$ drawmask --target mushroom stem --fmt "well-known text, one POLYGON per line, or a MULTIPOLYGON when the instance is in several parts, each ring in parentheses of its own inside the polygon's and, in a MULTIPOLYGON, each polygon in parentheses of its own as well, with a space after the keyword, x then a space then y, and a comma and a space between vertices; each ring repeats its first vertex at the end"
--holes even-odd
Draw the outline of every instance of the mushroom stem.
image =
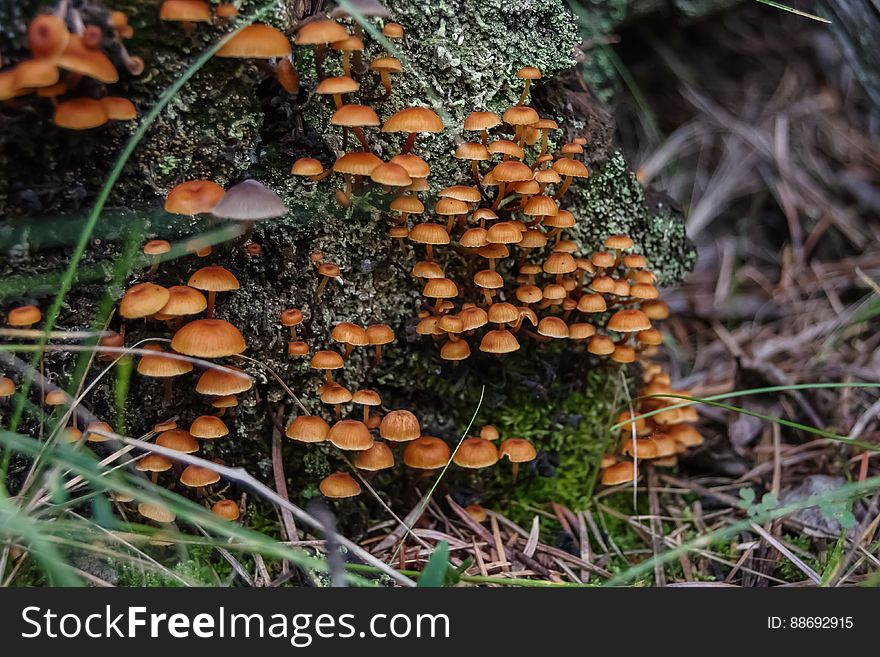
POLYGON ((497 210, 505 193, 505 182, 499 183, 497 195, 492 207, 493 210, 497 210))
POLYGON ((339 404, 335 404, 334 407, 335 418, 338 420, 341 419, 341 405, 339 404))
POLYGON ((483 146, 487 146, 488 144, 488 132, 486 128, 484 128, 481 132, 481 139, 483 146))
POLYGON ((151 266, 147 273, 147 276, 151 276, 157 272, 160 263, 160 259, 157 255, 151 256, 151 266))
POLYGON ((316 298, 319 298, 322 294, 330 277, 324 276, 320 282, 315 294, 316 298))
POLYGON ((296 326, 292 325, 289 327, 291 339, 294 341, 298 340, 297 331, 296 326))
POLYGON ((219 418, 224 416, 226 409, 225 407, 221 407, 215 415, 215 416, 219 418))
MULTIPOLYGON (((519 463, 517 462, 513 462, 511 471, 512 473, 512 484, 515 484, 517 480, 518 476, 519 468, 519 463)), ((528 84, 528 79, 527 82, 528 84)))
POLYGON ((474 179, 478 186, 482 187, 480 177, 479 175, 478 162, 477 160, 471 160, 472 168, 472 174, 474 179))
POLYGON ((518 124, 515 128, 514 137, 514 141, 522 147, 524 145, 525 131, 524 126, 518 124))
POLYGON ((145 65, 144 60, 140 57, 130 55, 124 45, 120 41, 119 46, 119 53, 125 67, 130 74, 134 76, 139 76, 143 73, 145 65))
POLYGON ((153 484, 157 484, 158 478, 158 474, 160 474, 156 471, 152 471, 151 474, 150 479, 153 484))
POLYGON ((350 342, 345 345, 345 351, 344 349, 343 358, 347 360, 350 356, 353 350, 353 346, 350 342))
POLYGON ((418 133, 413 132, 409 134, 405 142, 401 151, 401 154, 405 154, 410 152, 413 147, 418 133))
POLYGON ((307 177, 314 182, 319 182, 325 179, 332 174, 332 169, 329 169, 318 175, 311 176, 307 177))
POLYGON ((380 74, 382 84, 385 91, 384 96, 380 100, 384 100, 388 98, 391 94, 391 86, 390 73, 387 71, 381 71, 380 74))
POLYGON ((449 215, 448 219, 447 220, 447 224, 446 231, 451 234, 452 232, 453 227, 455 223, 455 215, 449 215))
POLYGON ((542 132, 541 142, 542 146, 541 148, 540 155, 544 155, 548 149, 548 143, 549 129, 542 129, 541 134, 542 132))
POLYGON ((362 128, 358 127, 354 127, 353 130, 354 133, 358 139, 364 151, 369 151, 369 145, 366 139, 365 134, 362 128))
POLYGON ((426 247, 426 260, 429 261, 433 261, 433 245, 431 244, 427 244, 426 247))
POLYGON ((342 51, 342 66, 345 76, 351 77, 351 65, 350 61, 351 55, 350 51, 342 51))
POLYGON ((530 89, 531 83, 531 79, 527 78, 526 77, 525 82, 524 89, 516 105, 522 105, 528 96, 530 89))
POLYGON ((333 370, 327 369, 325 371, 324 369, 325 375, 325 383, 330 384, 334 382, 332 371, 333 370))
POLYGON ((492 291, 487 288, 483 288, 483 293, 485 301, 488 306, 491 306, 493 302, 492 297, 492 291))
POLYGON ((341 108, 343 103, 342 100, 342 95, 337 93, 332 95, 333 100, 336 108, 337 109, 341 108))
POLYGON ((364 404, 363 411, 363 422, 366 426, 367 425, 369 418, 369 406, 365 405, 364 404))
POLYGON ((569 188, 573 180, 573 176, 565 176, 564 182, 562 186, 556 193, 554 196, 554 199, 558 199, 565 195, 569 188))
POLYGON ((163 383, 163 387, 164 401, 166 405, 170 405, 172 398, 172 377, 165 377, 163 383))
POLYGON ((212 290, 209 290, 208 293, 206 311, 206 318, 210 319, 213 318, 215 301, 216 297, 216 292, 212 290))
POLYGON ((316 74, 319 81, 323 81, 324 77, 323 63, 326 45, 322 44, 317 44, 315 52, 315 60, 316 74))

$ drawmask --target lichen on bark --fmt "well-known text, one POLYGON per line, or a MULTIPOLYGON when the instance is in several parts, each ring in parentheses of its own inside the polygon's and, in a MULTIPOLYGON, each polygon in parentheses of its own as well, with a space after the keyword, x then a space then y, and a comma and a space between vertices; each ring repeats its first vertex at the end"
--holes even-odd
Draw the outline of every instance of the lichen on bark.
MULTIPOLYGON (((425 432, 452 438, 464 429, 484 384, 489 391, 479 421, 492 422, 494 412, 513 399, 530 399, 537 388, 550 404, 581 393, 589 361, 581 348, 576 359, 565 345, 529 345, 505 360, 477 353, 459 368, 439 361, 433 340, 414 334, 415 317, 420 308, 420 285, 411 278, 412 246, 401 256, 398 244, 389 239, 382 211, 389 199, 376 191, 355 199, 351 209, 342 209, 333 201, 334 182, 312 183, 293 178, 288 169, 297 156, 320 157, 327 167, 343 148, 339 130, 329 127, 329 99, 311 94, 310 50, 296 49, 305 89, 295 98, 283 92, 261 63, 215 58, 189 82, 149 130, 115 188, 110 203, 147 220, 147 235, 175 239, 211 226, 155 211, 169 187, 186 179, 210 178, 224 185, 253 175, 277 191, 291 209, 285 218, 258 224, 249 238, 262 246, 261 256, 247 255, 240 242, 220 246, 209 260, 230 268, 242 282, 240 291, 219 296, 218 314, 244 329, 249 354, 279 374, 313 411, 320 407, 313 393, 320 379, 305 360, 286 355, 287 332, 277 322, 280 309, 299 306, 307 316, 301 332, 316 349, 329 345, 329 329, 338 321, 383 322, 393 326, 399 339, 387 349, 380 368, 371 368, 367 351, 357 349, 340 378, 349 388, 377 387, 388 408, 410 407, 421 417, 425 432), (343 276, 316 299, 317 277, 308 257, 315 250, 342 267, 343 276)), ((693 252, 685 236, 683 218, 671 208, 650 206, 622 156, 612 145, 613 124, 608 114, 563 72, 573 64, 579 39, 576 19, 561 0, 469 0, 432 3, 392 0, 389 7, 408 35, 401 46, 405 72, 393 78, 393 95, 377 108, 382 117, 413 102, 429 105, 450 121, 446 133, 418 138, 415 151, 430 164, 432 190, 468 180, 468 167, 451 156, 464 115, 476 108, 499 112, 516 101, 523 84, 514 74, 521 65, 537 65, 546 76, 532 94, 541 113, 558 120, 566 139, 581 133, 588 139, 587 156, 594 173, 585 183, 573 186, 568 203, 580 221, 575 237, 584 253, 597 249, 608 234, 622 230, 632 235, 667 285, 679 281, 693 263, 693 252)), ((0 185, 0 210, 14 225, 51 210, 80 211, 91 203, 106 172, 131 128, 122 124, 82 134, 65 134, 49 123, 49 107, 18 102, 0 111, 19 126, 31 120, 35 133, 3 134, 0 165, 13 173, 0 185)), ((142 114, 220 30, 200 27, 191 37, 157 20, 156 3, 116 2, 129 13, 137 34, 128 47, 146 58, 147 72, 139 78, 124 77, 114 92, 134 99, 142 114)), ((210 445, 206 453, 254 467, 258 474, 268 476, 269 410, 289 401, 262 368, 244 365, 257 378, 259 394, 244 395, 230 422, 233 437, 210 445)), ((191 391, 196 375, 180 377, 173 407, 163 404, 160 384, 135 376, 132 399, 139 412, 130 414, 129 430, 136 434, 172 412, 188 419, 208 407, 191 391)), ((297 478, 294 493, 312 494, 314 478, 328 467, 323 451, 285 445, 289 476, 297 478)), ((88 328, 102 288, 95 283, 75 287, 59 323, 64 328, 88 328)), ((6 259, 4 270, 42 272, 65 266, 65 248, 41 249, 18 243, 16 265, 6 259)), ((584 409, 583 441, 597 440, 612 401, 597 396, 593 407, 584 409)), ((122 238, 110 228, 109 239, 89 249, 83 264, 110 268, 122 238)), ((205 262, 189 257, 161 266, 156 282, 177 285, 205 262)), ((385 160, 399 150, 400 138, 369 131, 372 148, 385 160)), ((159 333, 155 324, 132 322, 127 328, 131 341, 159 333)), ((106 413, 113 407, 108 381, 90 400, 106 413)), ((271 23, 293 34, 290 5, 272 15, 271 23)), ((535 440, 539 449, 558 452, 560 444, 552 429, 535 440)), ((617 368, 593 369, 590 390, 600 390, 595 377, 617 377, 617 368)), ((449 271, 464 274, 467 262, 449 249, 449 271)), ((70 360, 55 359, 61 372, 70 372, 70 360)), ((143 272, 134 272, 129 283, 143 279, 143 272)))

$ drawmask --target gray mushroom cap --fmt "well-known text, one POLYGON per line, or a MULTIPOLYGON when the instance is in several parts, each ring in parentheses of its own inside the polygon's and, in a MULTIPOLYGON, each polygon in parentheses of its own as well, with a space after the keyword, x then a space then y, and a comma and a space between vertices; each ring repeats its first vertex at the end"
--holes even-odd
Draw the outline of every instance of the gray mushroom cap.
POLYGON ((289 210, 276 193, 261 183, 255 180, 246 180, 228 189, 212 211, 213 216, 223 219, 229 219, 241 221, 251 221, 268 219, 284 216, 289 210))

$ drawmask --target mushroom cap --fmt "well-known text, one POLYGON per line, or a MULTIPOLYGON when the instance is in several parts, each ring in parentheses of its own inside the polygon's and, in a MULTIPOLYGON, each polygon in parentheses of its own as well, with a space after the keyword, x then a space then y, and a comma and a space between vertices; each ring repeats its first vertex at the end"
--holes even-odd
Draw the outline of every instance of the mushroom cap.
POLYGON ((136 462, 136 469, 145 472, 164 472, 170 469, 173 465, 173 461, 163 455, 156 453, 149 453, 136 462))
POLYGON ((204 358, 216 358, 235 355, 243 352, 246 348, 246 344, 242 335, 238 329, 230 323, 221 319, 198 319, 185 325, 177 331, 173 337, 171 345, 174 350, 182 354, 204 358))
POLYGON ((641 269, 647 267, 648 265, 647 259, 642 254, 626 254, 623 258, 623 265, 631 269, 641 269))
POLYGON ((221 186, 209 180, 191 180, 179 184, 170 190, 165 200, 164 207, 165 212, 174 214, 191 215, 211 212, 225 193, 221 186))
POLYGON ((392 451, 386 443, 378 442, 374 442, 370 448, 359 452, 355 458, 355 467, 362 470, 371 471, 377 471, 393 467, 395 463, 392 451))
POLYGON ((460 245, 467 248, 478 248, 484 246, 488 243, 487 239, 488 231, 483 228, 475 227, 477 228, 470 228, 463 233, 459 240, 460 245))
POLYGON ((346 419, 337 422, 331 426, 327 438, 332 444, 340 449, 354 451, 359 451, 368 449, 373 445, 373 440, 369 430, 363 422, 356 420, 346 419))
POLYGON ((609 236, 604 242, 605 249, 622 250, 631 248, 635 245, 633 239, 627 235, 618 234, 609 236))
POLYGON ((440 190, 438 196, 451 199, 467 203, 479 203, 482 197, 479 190, 473 187, 465 185, 454 185, 440 190))
POLYGON ((239 11, 237 6, 229 1, 225 3, 222 3, 215 6, 215 13, 218 18, 232 18, 238 15, 239 11))
POLYGON ((307 176, 315 176, 323 174, 324 172, 323 166, 319 160, 312 158, 298 158, 292 166, 291 171, 292 175, 307 176))
POLYGON ((359 495, 361 491, 360 485, 350 474, 343 472, 335 472, 322 479, 319 485, 319 490, 325 497, 338 499, 352 497, 359 495))
POLYGON ((473 437, 469 438, 465 438, 458 447, 453 456, 453 461, 462 468, 477 469, 493 466, 499 459, 499 453, 497 448, 491 441, 478 437, 473 437))
POLYGON ((655 299, 659 297, 659 293, 656 287, 650 284, 644 283, 635 283, 629 287, 629 296, 636 299, 649 300, 655 299))
POLYGON ((569 211, 560 209, 558 212, 553 215, 545 216, 542 223, 546 226, 556 228, 572 228, 577 224, 573 214, 569 211))
POLYGON ((293 356, 304 356, 308 354, 310 350, 308 343, 303 341, 289 341, 287 347, 287 351, 288 355, 293 356))
MULTIPOLYGON (((523 148, 513 141, 505 139, 497 139, 488 144, 488 150, 490 154, 498 154, 507 155, 520 161, 524 156, 524 152, 523 148)), ((531 176, 528 180, 531 181, 531 176)))
POLYGON ((567 293, 564 286, 559 284, 549 284, 544 287, 543 294, 543 298, 546 299, 557 302, 557 303, 565 299, 567 293))
POLYGON ((48 59, 55 59, 63 52, 69 42, 70 34, 64 21, 54 14, 39 14, 32 19, 29 25, 27 34, 29 47, 34 57, 48 59))
POLYGON ((533 176, 531 169, 521 162, 514 160, 509 160, 499 163, 490 171, 494 179, 499 182, 513 182, 518 181, 531 180, 533 176))
POLYGON ((539 169, 534 176, 534 180, 539 183, 546 184, 555 184, 561 182, 561 176, 555 171, 551 169, 539 169))
POLYGON ((105 442, 111 440, 109 437, 93 432, 98 431, 105 433, 114 433, 112 428, 107 422, 92 422, 86 426, 85 433, 86 433, 88 442, 105 442))
POLYGON ((436 299, 440 299, 453 298, 458 296, 458 287, 454 282, 446 278, 433 278, 427 280, 422 292, 423 296, 436 299))
POLYGON ((347 153, 338 158, 333 165, 333 171, 339 173, 354 175, 369 175, 377 167, 383 164, 382 160, 373 154, 365 151, 355 151, 357 152, 347 153))
POLYGON ((106 84, 112 84, 118 82, 118 72, 110 59, 100 50, 87 48, 84 44, 82 38, 77 35, 70 35, 68 43, 56 61, 58 67, 71 72, 95 79, 106 84))
POLYGON ((663 320, 669 318, 669 308, 665 301, 658 299, 645 301, 641 305, 641 309, 648 318, 652 320, 663 320))
POLYGON ((627 333, 643 331, 651 328, 651 324, 649 319, 643 311, 636 309, 624 309, 618 311, 612 315, 607 324, 607 329, 620 333, 627 333))
POLYGON ((72 100, 64 101, 58 104, 55 110, 53 122, 60 127, 75 130, 85 130, 104 125, 109 119, 105 108, 99 101, 88 98, 77 98, 72 100))
POLYGON ((522 233, 517 224, 511 221, 502 221, 494 224, 488 229, 486 237, 487 242, 491 244, 516 244, 522 241, 522 233))
POLYGON ((289 210, 276 193, 258 181, 249 179, 229 188, 212 210, 212 214, 217 218, 245 221, 261 220, 284 216, 289 210))
POLYGON ((655 346, 662 344, 662 334, 656 329, 646 329, 648 330, 641 331, 636 334, 636 339, 640 345, 655 346))
MULTIPOLYGON (((355 104, 347 104, 335 110, 331 117, 331 124, 335 125, 351 127, 377 126, 381 124, 378 116, 372 108, 368 106, 355 104)), ((358 153, 367 153, 364 151, 358 151, 358 153)))
POLYGON ((298 45, 324 45, 345 40, 349 38, 349 34, 343 26, 334 20, 328 19, 320 19, 305 23, 298 30, 295 37, 294 43, 298 45))
POLYGON ((462 142, 456 149, 454 153, 454 157, 461 159, 476 161, 484 161, 490 159, 490 153, 486 146, 478 142, 462 142))
POLYGON ((218 501, 211 507, 211 512, 223 519, 234 522, 239 518, 240 514, 239 506, 235 501, 228 499, 223 499, 218 501))
POLYGON ((594 335, 590 340, 587 347, 589 352, 595 355, 604 356, 612 354, 615 348, 614 342, 607 336, 603 335, 594 335))
POLYGON ((159 504, 147 503, 140 503, 137 508, 140 515, 156 522, 163 523, 169 523, 174 522, 176 516, 173 511, 159 504))
POLYGON ((155 424, 153 427, 153 431, 158 434, 169 430, 176 429, 178 425, 175 420, 168 420, 155 424))
POLYGON ((381 437, 386 440, 394 442, 405 442, 417 439, 420 435, 421 430, 419 422, 416 416, 408 410, 402 409, 391 411, 383 417, 379 427, 379 432, 381 437))
POLYGON ((667 434, 662 432, 654 432, 649 439, 654 444, 656 453, 656 458, 663 458, 675 455, 677 452, 677 441, 667 434))
POLYGON ((577 309, 581 312, 586 313, 599 313, 607 311, 607 304, 603 296, 599 294, 584 294, 578 301, 577 309))
POLYGON ((331 336, 334 341, 345 344, 350 344, 354 346, 365 346, 369 344, 368 338, 365 329, 356 324, 348 322, 342 322, 334 326, 331 332, 331 336))
POLYGON ((203 415, 196 418, 190 426, 189 432, 194 438, 209 439, 214 439, 222 437, 229 434, 229 430, 225 423, 218 417, 211 415, 203 415))
MULTIPOLYGON (((331 42, 331 49, 341 52, 347 51, 348 52, 361 52, 365 50, 365 46, 362 38, 352 35, 341 41, 331 42)), ((331 13, 334 13, 338 10, 335 10, 331 13)))
POLYGON ((324 442, 327 438, 330 428, 326 421, 318 416, 305 415, 298 416, 287 426, 286 433, 287 437, 300 442, 311 443, 324 442))
POLYGON ((381 405, 381 398, 378 392, 370 389, 361 389, 356 391, 352 397, 352 401, 356 404, 367 406, 377 406, 381 405))
POLYGON ((66 405, 68 400, 67 393, 60 389, 49 390, 45 396, 44 401, 45 405, 50 406, 66 405))
MULTIPOLYGON (((414 214, 420 214, 424 212, 425 208, 421 201, 417 197, 410 195, 401 195, 396 198, 390 203, 389 208, 394 211, 403 213, 414 214)), ((411 173, 407 172, 410 177, 412 177, 411 173)))
POLYGON ((11 396, 15 394, 16 389, 14 381, 8 377, 4 376, 0 376, 0 398, 3 398, 11 396))
POLYGON ((474 520, 479 523, 485 522, 488 517, 486 509, 481 506, 477 504, 471 504, 464 508, 465 512, 474 520))
POLYGON ((433 261, 417 261, 414 265, 411 273, 414 278, 423 278, 427 279, 434 278, 443 278, 445 275, 443 270, 437 262, 433 261))
POLYGON ((577 322, 569 325, 569 339, 574 340, 582 340, 593 337, 596 333, 596 328, 592 324, 583 322, 577 322))
POLYGON ((464 130, 469 131, 479 131, 491 128, 501 124, 501 119, 494 112, 484 111, 473 111, 464 119, 464 130))
POLYGON ((199 450, 199 445, 196 439, 186 431, 181 429, 172 429, 163 432, 156 438, 156 445, 172 450, 184 453, 194 453, 199 450))
POLYGON ((577 267, 575 260, 570 254, 561 252, 553 251, 543 264, 543 270, 550 274, 564 274, 576 271, 577 267))
POLYGON ((430 167, 420 156, 410 153, 395 155, 389 162, 402 166, 413 179, 418 179, 427 178, 430 173, 430 167))
POLYGON ((370 175, 372 181, 378 184, 394 187, 407 187, 412 184, 412 180, 404 168, 396 164, 388 162, 380 165, 373 169, 370 175))
POLYGON ((546 235, 538 229, 528 229, 522 233, 522 238, 518 245, 522 248, 541 248, 547 245, 548 240, 546 235))
POLYGON ((119 304, 119 311, 121 316, 127 319, 135 319, 145 317, 160 312, 170 298, 170 294, 167 289, 153 283, 146 282, 134 285, 126 291, 119 304))
POLYGON ((504 283, 503 279, 499 273, 492 270, 487 269, 478 271, 474 276, 474 282, 478 287, 488 289, 498 289, 502 287, 504 283))
POLYGON ((400 24, 392 22, 386 22, 383 26, 382 32, 385 37, 391 39, 398 39, 403 38, 404 34, 403 28, 400 24))
POLYGON ((696 428, 688 424, 681 423, 666 427, 666 433, 674 440, 685 447, 699 446, 704 443, 704 438, 696 428))
POLYGON ((480 344, 480 351, 488 353, 501 354, 510 353, 518 350, 520 346, 515 337, 511 332, 505 329, 495 329, 487 332, 483 337, 480 344))
POLYGON ((404 462, 409 468, 431 470, 446 466, 450 460, 451 452, 449 446, 441 439, 431 436, 422 436, 406 444, 403 457, 404 462))
POLYGON ((219 367, 206 369, 199 378, 195 389, 198 394, 220 396, 236 395, 252 388, 253 384, 252 378, 240 369, 233 366, 223 366, 219 367))
POLYGON ((497 440, 501 437, 496 427, 492 425, 484 425, 481 429, 479 434, 481 438, 488 440, 497 440))
POLYGON ((428 133, 442 132, 444 128, 443 122, 437 114, 428 108, 416 106, 400 110, 387 119, 382 127, 382 132, 428 133))
POLYGON ((438 199, 434 209, 435 213, 441 216, 446 216, 463 215, 468 213, 470 209, 468 205, 464 202, 455 198, 445 197, 441 194, 441 198, 438 199))
POLYGON ((7 325, 15 327, 29 327, 39 322, 42 318, 41 311, 36 306, 30 305, 25 305, 11 309, 7 315, 7 325))
POLYGON ((594 266, 605 268, 614 266, 616 261, 615 256, 609 252, 605 251, 592 253, 591 261, 594 266))
POLYGON ((69 443, 74 443, 79 441, 83 433, 78 429, 71 426, 63 429, 61 433, 61 439, 69 443))
POLYGON ((423 222, 415 225, 409 233, 409 239, 418 243, 438 245, 450 244, 450 238, 444 226, 436 223, 428 222, 423 222))
MULTIPOLYGON (((359 83, 352 78, 344 75, 345 76, 330 77, 323 79, 316 88, 315 93, 322 95, 328 95, 352 93, 358 90, 360 86, 359 83)), ((352 106, 356 108, 361 106, 352 106)), ((377 123, 372 125, 379 125, 377 123)))
POLYGON ((607 486, 611 486, 626 483, 634 480, 639 474, 637 465, 630 461, 622 461, 617 463, 610 465, 602 471, 601 483, 607 486))
POLYGON ((291 52, 291 46, 289 41, 283 33, 275 28, 264 24, 253 24, 244 28, 223 45, 215 56, 228 58, 269 59, 287 57, 291 52))
POLYGON ((535 179, 517 182, 513 186, 513 191, 521 195, 536 195, 540 194, 541 189, 539 184, 535 179))
POLYGON ((386 324, 377 323, 375 324, 370 324, 366 329, 367 338, 370 345, 382 345, 392 343, 395 339, 395 335, 391 327, 386 324))
POLYGON ((457 334, 463 332, 463 321, 456 315, 450 315, 442 315, 437 322, 437 328, 441 331, 448 333, 457 334))
POLYGON ((542 76, 541 70, 536 67, 532 66, 524 66, 517 71, 517 77, 523 79, 528 79, 533 80, 540 79, 542 76))
POLYGON ((625 455, 632 456, 636 456, 641 459, 650 459, 656 457, 656 445, 647 438, 632 438, 627 435, 621 442, 620 452, 625 455))
POLYGON ((191 23, 202 22, 210 22, 212 17, 210 7, 208 3, 202 0, 164 0, 160 8, 159 16, 160 20, 166 21, 185 22, 191 23))
POLYGON ((543 293, 540 288, 534 285, 521 285, 516 289, 515 294, 518 301, 525 304, 538 303, 543 299, 543 293))
POLYGON ((352 399, 352 393, 346 388, 339 384, 332 384, 330 385, 326 385, 321 388, 320 399, 324 404, 341 404, 350 402, 352 399))
POLYGON ((142 356, 137 365, 137 372, 143 376, 159 378, 165 378, 178 376, 192 371, 193 367, 191 362, 184 360, 160 355, 164 352, 159 345, 146 345, 143 349, 157 352, 156 355, 146 355, 142 356))
POLYGON ((463 330, 466 331, 474 330, 483 326, 488 323, 488 315, 485 310, 477 306, 473 306, 471 307, 462 309, 459 313, 459 317, 463 323, 463 330))
POLYGON ((471 352, 468 343, 464 340, 450 341, 445 342, 441 348, 440 355, 441 359, 451 361, 458 361, 465 360, 470 357, 471 352))
POLYGON ((322 370, 332 370, 344 368, 344 362, 342 357, 338 352, 330 350, 322 350, 316 352, 312 357, 310 363, 311 368, 322 370))
POLYGON ((171 250, 171 244, 166 240, 157 239, 146 242, 143 248, 143 253, 146 255, 161 255, 167 253, 171 250))
POLYGON ((547 196, 541 195, 533 195, 527 201, 523 209, 523 213, 530 216, 540 216, 547 217, 556 216, 559 211, 556 201, 547 196))
POLYGON ((370 63, 370 69, 379 72, 398 72, 402 71, 402 63, 397 59, 390 56, 381 56, 373 59, 370 63))
POLYGON ((199 488, 213 484, 220 480, 219 474, 211 469, 191 464, 184 469, 179 479, 182 484, 189 487, 199 488))
POLYGON ((12 83, 15 88, 23 90, 29 90, 39 88, 51 87, 58 82, 60 75, 59 71, 52 60, 40 59, 23 60, 13 70, 12 83))
POLYGON ((516 322, 519 318, 519 313, 514 305, 502 301, 501 303, 493 303, 488 310, 488 321, 497 324, 503 324, 516 322))
POLYGON ((197 314, 206 309, 207 305, 207 301, 202 293, 192 287, 179 285, 168 288, 169 298, 165 305, 160 309, 159 313, 163 315, 174 316, 183 316, 197 314))
POLYGON ((612 278, 608 276, 597 276, 590 281, 589 286, 593 291, 601 294, 610 293, 614 293, 616 289, 616 281, 612 278))
POLYGON ((280 320, 283 326, 289 327, 301 324, 304 318, 302 311, 296 308, 287 308, 280 313, 280 320))
POLYGON ((613 361, 624 364, 635 362, 636 358, 636 353, 633 347, 626 345, 617 345, 610 356, 613 361))
POLYGON ((537 112, 531 107, 520 105, 516 105, 507 109, 502 116, 503 121, 511 125, 530 125, 538 122, 540 118, 537 112))
POLYGON ((129 100, 125 98, 108 96, 100 99, 100 102, 106 113, 109 120, 133 120, 137 118, 137 112, 133 103, 129 100))
POLYGON ((553 316, 548 316, 541 319, 537 327, 537 332, 541 335, 557 339, 568 338, 570 335, 569 327, 561 318, 553 316))
POLYGON ((537 455, 535 448, 528 440, 521 438, 508 438, 502 442, 499 448, 499 453, 500 457, 506 456, 512 462, 518 463, 525 462, 529 462, 535 459, 537 455))
POLYGON ((563 176, 576 177, 589 177, 589 171, 585 165, 580 161, 568 158, 559 158, 552 165, 553 170, 563 176))
POLYGON ((337 278, 341 275, 341 271, 338 265, 331 263, 324 263, 318 266, 318 273, 323 276, 331 278, 337 278))

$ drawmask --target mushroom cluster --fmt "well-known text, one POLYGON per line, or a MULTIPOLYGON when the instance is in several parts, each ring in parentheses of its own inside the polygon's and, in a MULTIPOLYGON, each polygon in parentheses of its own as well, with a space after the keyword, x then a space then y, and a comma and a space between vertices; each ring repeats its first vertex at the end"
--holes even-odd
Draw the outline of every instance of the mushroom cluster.
POLYGON ((40 13, 29 24, 27 38, 32 57, 0 70, 0 101, 31 95, 47 99, 54 108, 53 122, 62 129, 87 130, 101 126, 111 121, 134 120, 137 116, 136 108, 129 99, 106 94, 105 88, 119 80, 119 68, 135 76, 143 73, 144 63, 141 58, 129 55, 123 42, 134 34, 126 15, 119 11, 106 12, 101 22, 86 22, 76 4, 64 2, 54 13, 40 13), (83 84, 86 79, 92 80, 94 84, 83 84))
MULTIPOLYGON (((501 437, 491 425, 484 427, 479 436, 465 438, 454 452, 446 441, 436 436, 423 435, 418 417, 407 409, 395 409, 381 414, 382 400, 378 391, 364 388, 352 392, 336 380, 334 373, 344 369, 346 361, 355 347, 375 347, 378 361, 381 346, 394 340, 393 330, 383 324, 373 324, 365 328, 350 322, 342 322, 333 327, 331 338, 343 347, 342 353, 329 349, 315 351, 310 360, 310 368, 323 372, 324 380, 317 390, 319 400, 333 409, 330 423, 319 414, 302 414, 293 418, 286 428, 286 436, 295 441, 308 444, 328 443, 339 450, 353 453, 353 466, 365 475, 394 467, 396 463, 395 452, 405 466, 427 476, 452 462, 464 469, 472 470, 491 467, 506 456, 512 464, 514 481, 520 463, 531 462, 537 455, 534 445, 522 438, 507 438, 498 447, 493 443, 501 437)), ((319 490, 327 498, 345 498, 359 495, 362 487, 351 474, 338 470, 320 481, 319 490)), ((302 320, 302 313, 297 309, 287 309, 281 313, 281 323, 293 331, 302 320)))

